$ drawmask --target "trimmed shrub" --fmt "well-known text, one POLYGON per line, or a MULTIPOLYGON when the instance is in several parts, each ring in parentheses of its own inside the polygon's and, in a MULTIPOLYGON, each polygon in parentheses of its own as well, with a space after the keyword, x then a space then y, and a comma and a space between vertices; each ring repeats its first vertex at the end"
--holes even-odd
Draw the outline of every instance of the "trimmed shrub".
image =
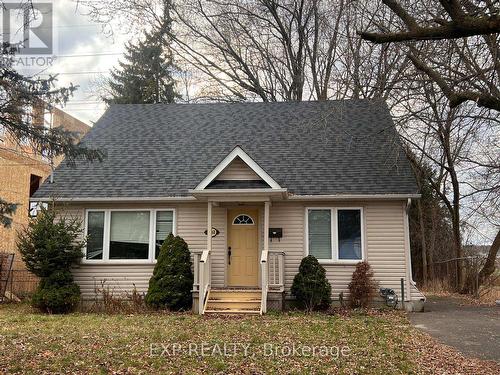
POLYGON ((72 311, 80 299, 80 288, 74 283, 70 270, 71 266, 82 258, 85 240, 79 240, 82 235, 82 227, 80 221, 73 219, 59 218, 56 211, 43 208, 36 217, 30 221, 28 227, 18 233, 17 246, 28 270, 37 276, 41 278, 39 285, 31 300, 32 305, 44 312, 51 313, 66 313, 72 311))
POLYGON ((194 279, 191 267, 191 258, 187 243, 181 237, 170 234, 164 242, 160 250, 156 265, 149 283, 149 287, 145 299, 146 304, 151 307, 158 308, 166 308, 177 311, 189 309, 192 304, 192 290, 194 279))
POLYGON ((33 306, 44 312, 55 314, 66 313, 72 311, 77 305, 80 300, 80 289, 78 285, 74 283, 71 273, 67 271, 60 271, 42 279, 31 300, 33 306))
POLYGON ((331 303, 331 286, 327 279, 325 270, 314 256, 310 255, 304 258, 303 258, 299 267, 299 271, 294 278, 291 290, 292 295, 294 295, 298 303, 308 311, 323 309, 325 309, 329 307, 331 303))
POLYGON ((352 279, 348 286, 350 295, 349 299, 351 308, 367 308, 373 300, 376 290, 376 284, 373 277, 373 272, 368 262, 364 261, 358 263, 354 272, 353 271, 352 279))

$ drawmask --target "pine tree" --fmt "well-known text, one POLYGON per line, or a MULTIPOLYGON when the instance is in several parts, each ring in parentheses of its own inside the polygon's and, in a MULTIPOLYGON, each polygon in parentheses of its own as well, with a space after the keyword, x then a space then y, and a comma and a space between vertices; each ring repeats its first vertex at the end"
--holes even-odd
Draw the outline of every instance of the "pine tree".
POLYGON ((27 269, 41 279, 39 284, 31 299, 31 304, 42 311, 50 313, 66 313, 74 309, 80 300, 80 287, 74 283, 72 275, 70 271, 72 266, 82 258, 82 251, 86 241, 81 239, 82 233, 82 224, 79 220, 61 217, 52 209, 42 209, 35 219, 31 220, 27 228, 20 232, 18 236, 17 245, 27 269))
MULTIPOLYGON (((78 87, 71 84, 67 87, 57 87, 57 75, 51 75, 47 78, 37 78, 22 74, 15 69, 14 62, 20 51, 20 45, 3 42, 0 46, 2 60, 0 66, 0 135, 6 135, 15 143, 29 145, 31 154, 35 156, 43 156, 50 159, 63 155, 70 164, 80 159, 85 159, 91 162, 104 160, 105 155, 102 151, 86 147, 83 143, 78 143, 75 133, 67 131, 63 127, 47 128, 35 121, 35 109, 43 102, 49 109, 56 105, 65 105, 78 87)), ((0 227, 9 227, 12 223, 14 214, 18 206, 17 202, 11 202, 4 197, 5 191, 0 189, 0 227)), ((32 20, 32 14, 36 13, 30 11, 24 21, 28 25, 32 20)), ((4 145, 1 146, 4 150, 17 152, 17 150, 4 145)), ((25 6, 31 9, 31 1, 27 1, 25 6)))
POLYGON ((108 97, 103 99, 110 104, 132 104, 155 103, 172 103, 181 96, 175 91, 175 81, 172 76, 175 68, 170 47, 168 42, 170 38, 170 28, 168 20, 165 26, 160 29, 145 33, 145 37, 134 44, 130 43, 126 46, 125 61, 118 62, 118 67, 111 72, 111 78, 108 82, 108 97))

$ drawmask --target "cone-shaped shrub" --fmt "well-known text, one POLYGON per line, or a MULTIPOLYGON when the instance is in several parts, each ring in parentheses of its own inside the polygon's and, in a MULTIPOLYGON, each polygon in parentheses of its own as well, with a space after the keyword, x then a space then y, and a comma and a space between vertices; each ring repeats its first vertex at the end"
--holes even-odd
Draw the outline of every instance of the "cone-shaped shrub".
POLYGON ((372 301, 376 291, 376 284, 373 277, 374 275, 372 270, 368 262, 364 261, 357 264, 352 276, 352 279, 348 287, 350 295, 349 298, 351 308, 360 308, 358 307, 367 308, 372 301))
POLYGON ((161 248, 154 271, 149 283, 149 288, 145 298, 145 301, 148 306, 156 308, 167 308, 174 311, 190 309, 192 302, 192 297, 191 293, 194 279, 191 267, 191 258, 187 243, 181 237, 170 234, 164 242, 161 248))
POLYGON ((317 309, 325 309, 329 307, 331 303, 331 286, 327 279, 325 270, 314 256, 310 255, 304 258, 303 258, 299 267, 299 271, 294 278, 291 290, 297 301, 302 307, 309 311, 317 309))

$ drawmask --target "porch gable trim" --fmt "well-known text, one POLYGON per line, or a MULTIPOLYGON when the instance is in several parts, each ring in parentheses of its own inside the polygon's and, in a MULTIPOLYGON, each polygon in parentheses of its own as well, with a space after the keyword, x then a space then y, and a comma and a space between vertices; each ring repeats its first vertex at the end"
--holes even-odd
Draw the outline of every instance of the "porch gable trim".
POLYGON ((263 180, 273 189, 281 189, 281 186, 261 167, 239 146, 237 146, 199 183, 193 191, 198 192, 205 189, 232 161, 238 157, 247 165, 263 180))

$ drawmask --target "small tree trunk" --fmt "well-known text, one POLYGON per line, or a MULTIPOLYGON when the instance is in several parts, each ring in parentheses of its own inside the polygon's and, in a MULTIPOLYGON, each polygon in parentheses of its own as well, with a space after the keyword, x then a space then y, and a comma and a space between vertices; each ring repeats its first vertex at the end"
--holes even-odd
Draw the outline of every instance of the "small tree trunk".
POLYGON ((457 291, 461 291, 463 287, 463 283, 464 279, 463 274, 463 259, 461 259, 463 255, 461 242, 460 223, 460 219, 459 214, 458 207, 455 207, 452 217, 453 240, 455 249, 455 257, 457 258, 455 262, 456 281, 455 290, 457 291))
POLYGON ((482 285, 489 276, 494 273, 495 269, 495 263, 496 259, 500 246, 500 229, 497 233, 495 238, 491 246, 485 263, 483 267, 479 273, 478 280, 478 287, 482 285))
POLYGON ((432 226, 430 234, 431 238, 430 239, 430 245, 428 249, 427 248, 429 270, 428 275, 429 279, 433 281, 435 279, 434 260, 434 255, 436 239, 437 228, 436 227, 436 210, 433 206, 431 213, 431 220, 432 226))
POLYGON ((417 204, 419 219, 419 223, 421 235, 421 252, 422 264, 423 286, 427 285, 428 281, 427 264, 427 259, 426 238, 426 234, 423 216, 423 211, 422 207, 421 200, 417 200, 417 204))

